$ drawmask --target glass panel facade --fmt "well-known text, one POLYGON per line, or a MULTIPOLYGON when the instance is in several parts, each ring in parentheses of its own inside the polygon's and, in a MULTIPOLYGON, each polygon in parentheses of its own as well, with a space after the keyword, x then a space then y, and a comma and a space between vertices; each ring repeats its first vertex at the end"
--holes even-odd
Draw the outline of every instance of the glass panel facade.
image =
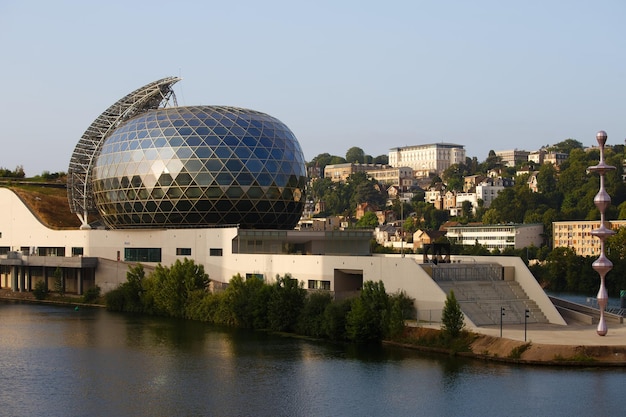
POLYGON ((148 111, 122 124, 105 140, 95 163, 93 178, 94 198, 100 214, 107 225, 112 228, 197 227, 212 225, 238 224, 243 229, 291 229, 297 224, 304 207, 304 192, 307 179, 304 156, 295 136, 282 122, 266 114, 241 108, 212 106, 166 108, 148 111))

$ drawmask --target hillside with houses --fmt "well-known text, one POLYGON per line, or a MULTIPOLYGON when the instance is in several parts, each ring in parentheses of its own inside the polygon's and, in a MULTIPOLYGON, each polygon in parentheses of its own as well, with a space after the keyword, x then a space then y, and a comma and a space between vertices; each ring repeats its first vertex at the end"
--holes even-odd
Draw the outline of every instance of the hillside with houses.
MULTIPOLYGON (((465 156, 464 146, 450 143, 439 143, 391 149, 389 154, 372 158, 359 148, 350 148, 344 158, 327 154, 317 155, 308 165, 310 181, 305 212, 299 227, 326 230, 357 228, 371 228, 375 251, 384 252, 422 253, 425 246, 437 241, 449 242, 454 253, 479 255, 492 254, 508 254, 520 256, 532 265, 537 264, 536 275, 542 276, 553 289, 585 290, 593 276, 590 264, 599 254, 599 241, 589 233, 599 226, 599 213, 593 202, 599 187, 599 176, 587 173, 588 167, 598 164, 600 152, 597 147, 584 147, 579 141, 568 139, 537 150, 492 150, 484 161, 465 156), (570 275, 590 270, 589 279, 581 279, 578 284, 570 275), (549 278, 548 266, 560 270, 558 278, 549 278)), ((619 231, 624 224, 620 219, 626 219, 626 187, 624 175, 624 144, 605 147, 606 162, 617 168, 606 175, 605 186, 613 201, 606 214, 610 226, 619 231)), ((608 243, 614 247, 614 253, 626 254, 626 242, 626 232, 620 232, 608 243)), ((622 258, 613 261, 619 271, 622 258)))

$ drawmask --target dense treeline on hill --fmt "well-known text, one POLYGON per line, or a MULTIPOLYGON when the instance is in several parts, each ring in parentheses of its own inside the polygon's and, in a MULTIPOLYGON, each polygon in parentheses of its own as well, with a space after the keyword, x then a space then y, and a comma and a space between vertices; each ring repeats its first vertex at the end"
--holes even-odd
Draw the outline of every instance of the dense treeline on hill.
POLYGON ((388 296, 382 282, 366 281, 358 297, 341 301, 334 301, 328 292, 307 292, 299 281, 288 276, 277 277, 274 283, 269 284, 256 277, 245 279, 238 275, 234 276, 225 290, 216 292, 207 291, 209 279, 202 266, 187 259, 178 261, 170 267, 158 266, 148 277, 140 264, 128 270, 126 282, 105 295, 107 308, 114 311, 135 312, 196 320, 222 325, 296 333, 312 337, 361 342, 375 342, 398 334, 403 330, 404 320, 414 316, 413 301, 402 292, 388 296))

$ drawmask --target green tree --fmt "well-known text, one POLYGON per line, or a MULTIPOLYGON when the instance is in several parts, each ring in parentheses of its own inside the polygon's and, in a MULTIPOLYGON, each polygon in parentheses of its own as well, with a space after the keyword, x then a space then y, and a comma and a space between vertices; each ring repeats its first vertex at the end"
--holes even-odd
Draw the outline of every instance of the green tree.
POLYGON ((457 163, 459 164, 454 164, 447 168, 442 174, 442 178, 446 185, 446 189, 459 191, 463 191, 464 185, 464 177, 471 174, 468 169, 467 165, 463 163, 457 163))
POLYGON ((473 218, 473 206, 471 202, 466 200, 462 202, 462 215, 467 221, 471 221, 473 218))
POLYGON ((317 178, 312 180, 308 192, 310 192, 310 197, 316 201, 325 200, 325 196, 333 190, 335 183, 329 178, 317 178))
POLYGON ((442 330, 445 335, 450 338, 455 338, 459 336, 465 325, 464 320, 464 316, 452 289, 446 298, 446 299, 442 313, 442 330))
POLYGON ((482 220, 483 224, 496 224, 501 223, 499 211, 497 209, 493 208, 488 208, 484 213, 482 217, 482 220))
POLYGON ((370 179, 359 183, 353 186, 353 194, 351 198, 351 206, 355 208, 358 204, 365 203, 369 203, 379 208, 384 207, 386 201, 385 196, 381 193, 379 185, 370 179))
POLYGON ((439 229, 439 227, 449 219, 449 210, 440 210, 436 209, 431 205, 429 203, 430 209, 424 212, 423 215, 424 221, 423 226, 428 229, 435 230, 439 229))
POLYGON ((291 332, 295 330, 298 319, 304 306, 306 296, 306 292, 301 281, 293 278, 288 273, 284 277, 276 276, 276 282, 272 286, 269 298, 267 311, 268 317, 268 325, 271 330, 291 332))
POLYGON ((373 163, 375 164, 388 165, 389 162, 387 153, 382 155, 377 156, 373 159, 373 163))
POLYGON ((152 310, 146 308, 144 300, 146 292, 144 286, 145 272, 142 264, 138 264, 134 266, 130 266, 126 274, 127 281, 121 284, 115 289, 106 293, 105 298, 107 309, 114 311, 137 312, 152 312, 152 310))
POLYGON ((405 232, 411 234, 415 233, 418 229, 419 227, 418 223, 414 217, 410 216, 410 217, 406 218, 403 225, 403 228, 405 232))
POLYGON ((323 170, 326 165, 343 163, 347 162, 342 157, 328 154, 329 153, 322 153, 313 158, 308 164, 307 162, 307 167, 313 167, 317 166, 323 170))
POLYGON ((398 337, 403 332, 405 325, 405 320, 416 318, 416 312, 414 304, 414 299, 408 296, 404 290, 403 290, 389 296, 389 303, 391 307, 390 312, 389 328, 388 329, 387 336, 392 339, 398 337))
MULTIPOLYGON (((620 228, 615 235, 608 238, 606 252, 613 265, 613 269, 607 274, 606 281, 606 286, 611 296, 616 296, 620 290, 626 289, 626 228, 620 228)), ((594 278, 597 287, 599 279, 597 275, 594 278)))
POLYGON ((490 150, 487 157, 485 161, 481 164, 480 169, 484 174, 491 170, 497 168, 501 168, 503 164, 502 163, 501 157, 496 154, 494 150, 490 150))
POLYGON ((377 215, 373 212, 367 212, 357 221, 356 226, 358 228, 375 228, 379 225, 379 221, 377 215))
POLYGON ((173 317, 183 318, 187 318, 186 310, 189 306, 190 301, 196 296, 195 292, 200 292, 205 295, 209 279, 208 275, 204 272, 204 268, 201 264, 197 264, 192 260, 185 258, 182 263, 179 259, 170 267, 165 267, 160 264, 158 264, 150 278, 155 281, 157 291, 154 296, 154 300, 157 310, 173 317))
POLYGON ((324 194, 318 198, 326 203, 326 210, 324 215, 333 215, 349 213, 351 209, 351 205, 352 189, 350 185, 345 183, 333 183, 331 180, 331 186, 325 190, 324 194))
POLYGON ((53 273, 54 285, 54 290, 62 297, 65 293, 65 288, 64 275, 62 269, 58 266, 53 273))
POLYGON ((572 150, 576 149, 583 150, 583 145, 580 141, 570 138, 567 139, 556 144, 548 148, 549 151, 559 152, 563 153, 570 154, 572 150))
POLYGON ((588 175, 587 168, 591 165, 597 162, 590 159, 591 156, 587 154, 581 149, 573 149, 568 158, 561 166, 557 186, 557 190, 563 195, 563 199, 560 209, 562 218, 577 220, 586 219, 591 210, 595 208, 593 201, 594 197, 598 190, 599 186, 599 177, 596 175, 588 175))
POLYGON ((325 326, 325 312, 328 306, 333 302, 331 294, 326 291, 316 291, 308 294, 306 298, 302 309, 302 313, 298 319, 297 329, 298 333, 317 338, 327 337, 325 326))
POLYGON ((228 314, 223 314, 223 324, 228 324, 240 327, 254 329, 262 329, 267 327, 267 309, 270 293, 270 287, 264 283, 261 279, 255 276, 245 279, 238 273, 230 280, 229 285, 225 291, 224 302, 228 309, 228 314))
POLYGON ((574 276, 578 276, 577 264, 576 255, 572 248, 559 247, 552 250, 546 259, 545 274, 542 274, 542 283, 547 289, 558 292, 567 291, 568 282, 572 280, 574 276))
POLYGON ((542 193, 553 193, 557 191, 557 172, 554 166, 550 163, 546 163, 541 166, 537 175, 537 183, 538 191, 542 193))
POLYGON ((352 147, 346 152, 346 156, 345 158, 347 162, 352 163, 364 163, 365 154, 363 150, 364 149, 362 149, 358 147, 352 147))
POLYGON ((348 338, 347 333, 347 317, 352 308, 354 300, 350 299, 345 299, 347 300, 336 301, 327 305, 324 311, 324 331, 329 340, 338 341, 346 340, 348 338))
POLYGON ((385 291, 384 285, 382 281, 376 283, 372 281, 365 281, 360 296, 353 302, 351 311, 348 314, 346 320, 346 327, 348 338, 353 341, 358 342, 367 342, 380 341, 387 332, 389 324, 389 298, 385 291))
POLYGON ((127 303, 133 307, 133 311, 141 311, 143 302, 142 301, 142 297, 144 293, 144 287, 143 287, 145 276, 145 271, 142 264, 137 264, 134 266, 129 266, 126 276, 127 279, 125 293, 127 303))
POLYGON ((397 197, 391 201, 391 209, 394 213, 395 217, 398 219, 402 219, 406 220, 414 210, 411 204, 402 201, 397 197))

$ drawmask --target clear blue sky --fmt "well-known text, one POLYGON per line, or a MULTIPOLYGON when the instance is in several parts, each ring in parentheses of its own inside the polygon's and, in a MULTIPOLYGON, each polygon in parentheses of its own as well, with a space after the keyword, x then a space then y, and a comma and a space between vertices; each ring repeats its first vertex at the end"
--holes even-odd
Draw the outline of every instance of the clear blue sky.
POLYGON ((124 95, 152 81, 171 75, 184 78, 175 88, 179 105, 223 104, 250 108, 273 115, 290 127, 299 140, 308 161, 323 152, 344 156, 349 147, 358 146, 372 156, 386 154, 393 147, 445 141, 465 145, 468 155, 484 160, 490 150, 531 149, 572 138, 593 146, 597 130, 607 130, 610 144, 623 143, 626 133, 626 1, 460 1, 340 1, 245 1, 76 1, 0 0, 0 74, 4 82, 0 109, 0 167, 12 169, 22 164, 28 176, 66 170, 73 149, 83 132, 100 113, 124 95))

